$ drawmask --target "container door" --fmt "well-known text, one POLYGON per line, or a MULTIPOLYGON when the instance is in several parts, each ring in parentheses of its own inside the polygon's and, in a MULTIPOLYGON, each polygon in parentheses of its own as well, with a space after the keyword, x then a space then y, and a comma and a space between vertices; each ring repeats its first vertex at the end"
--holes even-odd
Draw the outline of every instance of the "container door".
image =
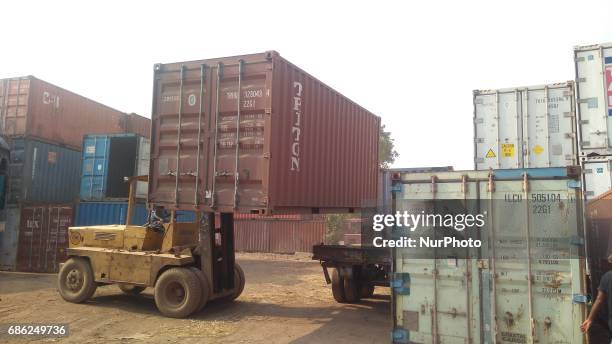
POLYGON ((27 135, 27 121, 28 105, 30 89, 30 78, 16 78, 14 79, 8 79, 0 80, 0 119, 1 131, 4 135, 11 136, 22 136, 27 135))
MULTIPOLYGON (((150 140, 145 138, 141 137, 138 144, 138 152, 136 164, 136 175, 140 176, 149 174, 150 150, 150 140)), ((137 182, 136 191, 136 197, 142 199, 146 199, 148 191, 148 182, 137 182)))
POLYGON ((474 100, 475 112, 475 164, 477 170, 486 170, 490 168, 522 168, 521 139, 521 100, 519 90, 511 92, 501 92, 490 94, 482 94, 476 95, 474 100))
POLYGON ((588 200, 595 198, 612 188, 612 159, 592 159, 584 162, 583 165, 585 195, 588 200))
MULTIPOLYGON (((585 290, 582 280, 584 275, 584 260, 578 259, 581 248, 580 236, 582 232, 578 189, 568 187, 568 180, 530 180, 527 185, 528 191, 524 191, 524 181, 504 181, 496 182, 489 213, 488 231, 493 244, 490 252, 491 300, 489 307, 494 323, 492 328, 497 343, 582 343, 583 337, 578 326, 584 318, 584 305, 574 302, 574 296, 584 294, 585 290)), ((484 186, 481 191, 487 194, 484 186)))
POLYGON ((81 199, 90 200, 98 200, 103 199, 106 195, 106 184, 108 172, 108 162, 110 147, 110 138, 107 136, 91 136, 84 138, 82 176, 81 180, 80 195, 81 199))
POLYGON ((7 206, 6 210, 6 220, 1 222, 0 225, 3 229, 0 232, 1 239, 0 242, 0 269, 12 271, 16 270, 16 263, 18 246, 19 236, 20 208, 13 206, 7 206))
POLYGON ((612 48, 597 48, 592 50, 580 51, 575 52, 577 83, 578 81, 578 113, 580 122, 581 146, 584 155, 594 151, 600 154, 612 153, 610 149, 612 144, 612 104, 611 100, 612 94, 612 48))
POLYGON ((529 89, 522 91, 523 135, 523 140, 525 160, 525 168, 560 167, 564 166, 577 165, 576 138, 574 118, 574 96, 572 83, 559 86, 546 86, 541 89, 529 89))
MULTIPOLYGON (((482 341, 480 308, 482 299, 477 263, 476 259, 457 259, 457 257, 467 257, 467 253, 462 251, 446 256, 436 254, 434 249, 397 248, 395 252, 394 260, 395 264, 394 279, 410 280, 410 288, 408 293, 399 293, 394 290, 395 314, 395 326, 409 333, 410 343, 446 343, 451 344, 478 343, 482 341)), ((477 199, 478 182, 470 182, 464 185, 460 182, 441 183, 434 186, 430 183, 406 185, 396 210, 414 213, 415 209, 430 209, 425 213, 431 213, 432 207, 456 205, 460 207, 466 205, 461 200, 468 199, 477 199), (443 203, 428 201, 433 200, 450 200, 443 203)), ((419 238, 425 233, 430 237, 435 238, 437 229, 431 228, 424 231, 419 231, 419 238)), ((443 213, 439 208, 433 213, 443 213)), ((477 204, 473 202, 466 204, 477 204)))

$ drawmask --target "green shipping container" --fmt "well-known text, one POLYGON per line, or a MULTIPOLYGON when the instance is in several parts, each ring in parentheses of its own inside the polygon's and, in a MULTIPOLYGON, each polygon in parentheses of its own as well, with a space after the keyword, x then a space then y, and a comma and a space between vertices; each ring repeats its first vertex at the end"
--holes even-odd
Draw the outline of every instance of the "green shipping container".
MULTIPOLYGON (((586 340, 579 327, 586 315, 586 292, 582 208, 579 172, 576 168, 529 169, 419 173, 402 173, 395 187, 396 211, 415 211, 415 204, 438 207, 438 212, 450 212, 448 204, 461 203, 472 212, 483 214, 485 221, 478 234, 483 246, 476 248, 433 249, 393 248, 392 302, 394 327, 392 337, 394 343, 582 343, 586 340)), ((432 227, 423 230, 440 230, 432 227)))

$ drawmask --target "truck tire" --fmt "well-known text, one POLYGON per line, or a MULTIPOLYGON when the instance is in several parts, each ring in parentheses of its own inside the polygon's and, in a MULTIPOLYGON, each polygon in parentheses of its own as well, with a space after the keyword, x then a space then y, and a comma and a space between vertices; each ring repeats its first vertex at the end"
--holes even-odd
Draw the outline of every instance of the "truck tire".
POLYGON ((196 311, 200 305, 202 292, 199 279, 193 271, 187 268, 171 268, 163 272, 156 282, 154 293, 155 302, 158 309, 162 314, 168 317, 181 318, 188 316, 196 311))
POLYGON ((331 278, 332 290, 332 294, 335 300, 339 303, 345 303, 346 301, 345 295, 344 292, 344 278, 340 276, 340 275, 337 269, 333 269, 331 278))
POLYGON ((363 298, 369 298, 373 296, 374 292, 374 285, 367 283, 363 283, 361 286, 360 291, 362 299, 363 298))
POLYGON ((63 299, 69 302, 80 303, 85 301, 92 297, 96 290, 97 286, 92 269, 87 259, 78 257, 74 257, 67 260, 62 266, 58 274, 58 286, 59 292, 63 299))
POLYGON ((344 291, 345 299, 347 303, 355 303, 359 302, 361 296, 360 292, 361 292, 359 285, 359 283, 356 279, 352 278, 344 278, 344 291))
POLYGON ((196 267, 190 267, 190 269, 198 278, 200 282, 200 286, 202 291, 201 296, 200 304, 196 311, 198 312, 202 310, 206 305, 210 297, 210 292, 209 283, 207 278, 201 270, 196 267))
POLYGON ((122 283, 119 283, 118 286, 120 290, 126 294, 131 295, 138 295, 147 288, 145 287, 122 283))

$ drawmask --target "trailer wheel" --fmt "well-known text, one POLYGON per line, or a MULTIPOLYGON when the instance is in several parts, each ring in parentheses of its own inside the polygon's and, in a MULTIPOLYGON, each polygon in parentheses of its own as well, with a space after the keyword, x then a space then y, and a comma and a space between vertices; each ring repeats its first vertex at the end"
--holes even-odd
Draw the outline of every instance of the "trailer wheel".
POLYGON ((209 283, 207 278, 201 270, 196 267, 190 267, 190 270, 197 276, 199 280, 202 293, 201 294, 201 298, 199 306, 196 311, 200 311, 205 307, 207 303, 210 298, 210 292, 209 283))
POLYGON ((361 286, 360 290, 362 299, 363 298, 369 298, 373 296, 375 287, 374 286, 374 285, 367 283, 363 283, 361 286))
POLYGON ((118 286, 120 290, 126 294, 131 295, 137 295, 139 294, 147 288, 145 287, 122 283, 119 283, 118 286))
POLYGON ((360 292, 361 292, 358 281, 356 279, 352 278, 344 278, 344 292, 345 298, 347 303, 355 303, 359 302, 361 296, 360 292))
POLYGON ((75 303, 80 303, 89 299, 95 293, 97 286, 92 269, 89 263, 86 259, 78 257, 74 257, 67 260, 62 266, 58 275, 58 287, 60 294, 64 300, 75 303))
POLYGON ((200 304, 202 293, 199 279, 193 271, 187 268, 170 268, 162 273, 155 286, 154 296, 156 305, 160 312, 166 316, 176 318, 182 318, 191 314, 197 310, 200 304))
POLYGON ((346 301, 344 290, 344 278, 341 277, 339 273, 337 268, 333 269, 331 278, 332 290, 332 294, 335 300, 339 303, 345 303, 346 301))

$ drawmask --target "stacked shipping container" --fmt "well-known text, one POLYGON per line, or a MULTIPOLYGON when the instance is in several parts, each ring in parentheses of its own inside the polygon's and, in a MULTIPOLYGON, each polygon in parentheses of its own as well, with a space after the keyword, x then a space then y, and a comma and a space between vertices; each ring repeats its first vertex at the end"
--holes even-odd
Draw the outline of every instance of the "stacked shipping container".
POLYGON ((577 109, 579 122, 578 129, 580 136, 580 157, 584 172, 585 196, 588 200, 593 199, 612 188, 612 176, 610 172, 612 164, 612 43, 584 46, 578 46, 574 48, 574 54, 577 89, 577 109))
POLYGON ((0 131, 7 139, 11 151, 9 160, 6 205, 0 212, 0 238, 0 269, 30 271, 55 271, 59 262, 64 258, 64 249, 67 245, 66 230, 72 223, 74 202, 78 199, 82 141, 84 135, 92 133, 118 133, 135 132, 148 137, 150 132, 150 120, 134 114, 126 114, 31 76, 0 80, 0 131))

